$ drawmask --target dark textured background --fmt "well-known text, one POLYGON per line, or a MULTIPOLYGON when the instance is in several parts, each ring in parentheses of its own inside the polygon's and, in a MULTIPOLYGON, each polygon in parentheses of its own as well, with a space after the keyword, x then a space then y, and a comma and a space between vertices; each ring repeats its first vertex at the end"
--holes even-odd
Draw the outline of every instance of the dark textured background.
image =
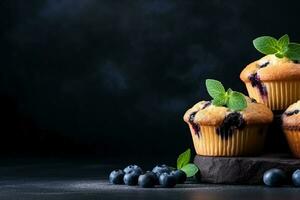
POLYGON ((210 0, 205 1, 193 0, 184 1, 174 0, 135 0, 129 1, 117 0, 34 0, 29 1, 0 0, 0 21, 1 25, 0 40, 1 57, 0 64, 0 134, 0 153, 6 155, 66 155, 95 154, 107 156, 146 155, 176 155, 192 144, 189 131, 182 119, 185 110, 201 99, 208 99, 203 80, 207 78, 219 79, 228 87, 245 92, 245 88, 239 79, 239 73, 245 65, 261 56, 252 46, 252 41, 255 37, 266 34, 278 37, 286 33, 295 41, 300 41, 299 10, 299 1, 232 1, 210 0))

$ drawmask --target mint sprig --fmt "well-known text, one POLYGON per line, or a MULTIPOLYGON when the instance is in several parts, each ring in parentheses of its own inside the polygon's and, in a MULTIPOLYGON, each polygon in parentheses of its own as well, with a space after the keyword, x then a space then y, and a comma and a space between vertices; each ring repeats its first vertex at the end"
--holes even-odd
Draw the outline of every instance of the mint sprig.
POLYGON ((247 106, 247 102, 244 95, 242 93, 231 90, 230 87, 226 92, 221 82, 211 79, 207 79, 206 82, 206 87, 209 94, 213 99, 212 101, 213 105, 218 106, 225 106, 232 110, 237 111, 244 110, 247 106))
POLYGON ((185 172, 187 176, 187 177, 191 177, 195 175, 196 175, 196 174, 199 170, 197 166, 195 164, 189 163, 188 164, 182 167, 181 170, 185 172))
POLYGON ((192 150, 188 149, 187 150, 178 156, 177 161, 177 169, 181 169, 184 166, 189 163, 191 156, 191 151, 192 150))
POLYGON ((192 150, 188 149, 187 150, 178 156, 177 163, 177 169, 179 169, 185 172, 187 176, 187 177, 191 177, 195 175, 199 170, 197 166, 195 164, 191 163, 190 164, 191 155, 191 151, 192 150))
POLYGON ((276 57, 281 58, 286 57, 292 60, 300 60, 300 44, 292 42, 290 42, 289 36, 286 34, 279 38, 278 40, 273 37, 269 36, 262 36, 257 38, 253 40, 253 44, 256 49, 260 52, 267 55, 271 54, 275 54, 276 57))

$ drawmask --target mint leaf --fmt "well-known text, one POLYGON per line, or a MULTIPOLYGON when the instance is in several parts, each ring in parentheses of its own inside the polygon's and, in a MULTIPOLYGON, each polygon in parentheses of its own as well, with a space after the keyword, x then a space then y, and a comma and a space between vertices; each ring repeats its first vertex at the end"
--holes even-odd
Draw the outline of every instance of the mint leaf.
POLYGON ((229 87, 226 93, 229 95, 234 91, 230 88, 229 87))
POLYGON ((225 93, 225 89, 222 84, 222 83, 216 80, 211 79, 207 79, 206 81, 206 85, 208 92, 213 99, 212 104, 216 106, 225 106, 231 109, 232 110, 242 110, 247 107, 247 103, 245 98, 243 94, 238 92, 233 91, 230 87, 225 93))
POLYGON ((268 36, 261 36, 263 37, 259 37, 253 40, 253 44, 256 49, 260 52, 264 54, 273 54, 277 53, 279 49, 278 48, 278 43, 276 39, 272 37, 268 36))
POLYGON ((243 94, 238 92, 233 91, 230 95, 229 98, 227 106, 229 108, 232 110, 233 110, 237 111, 242 110, 247 107, 247 102, 243 94))
POLYGON ((288 49, 286 53, 286 57, 292 60, 300 60, 300 44, 294 43, 289 43, 288 45, 288 49))
POLYGON ((287 47, 290 41, 289 38, 290 37, 286 34, 282 36, 278 41, 278 46, 282 49, 287 48, 287 47))
POLYGON ((181 169, 182 167, 186 165, 190 162, 191 155, 191 151, 192 150, 188 149, 187 150, 178 156, 177 161, 177 169, 181 169))
POLYGON ((223 99, 221 98, 217 99, 213 99, 212 101, 212 104, 216 106, 222 106, 227 104, 226 100, 224 97, 223 99))
POLYGON ((208 92, 211 97, 215 99, 216 98, 220 97, 220 96, 225 94, 225 90, 221 82, 220 82, 216 80, 210 79, 206 79, 206 87, 208 92))
POLYGON ((284 56, 284 54, 279 52, 274 55, 279 58, 283 58, 284 56))
POLYGON ((275 54, 276 57, 281 58, 286 57, 292 60, 299 60, 300 58, 300 44, 295 43, 291 43, 290 40, 289 36, 286 34, 277 40, 274 38, 269 36, 265 36, 259 37, 252 41, 256 49, 260 52, 264 54, 275 54))
POLYGON ((288 52, 288 46, 290 42, 289 37, 286 33, 285 35, 281 37, 278 41, 278 46, 279 50, 275 55, 276 57, 281 58, 285 57, 286 55, 287 50, 288 52))
POLYGON ((199 170, 197 166, 194 164, 190 163, 181 168, 181 170, 185 172, 187 176, 187 177, 191 177, 195 175, 199 170))
POLYGON ((226 93, 222 94, 221 94, 217 96, 217 97, 212 100, 212 104, 216 106, 222 106, 227 104, 228 97, 227 99, 226 94, 226 93))

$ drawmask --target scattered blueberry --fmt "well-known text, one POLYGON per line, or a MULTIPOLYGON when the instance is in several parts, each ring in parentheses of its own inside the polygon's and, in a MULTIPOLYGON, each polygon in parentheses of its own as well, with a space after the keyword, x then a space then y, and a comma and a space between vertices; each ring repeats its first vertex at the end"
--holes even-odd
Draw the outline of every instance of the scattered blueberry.
POLYGON ((174 187, 176 184, 176 179, 174 175, 170 174, 165 172, 166 173, 162 173, 159 178, 159 182, 162 187, 169 188, 174 187))
POLYGON ((172 169, 171 171, 170 167, 164 164, 162 165, 158 165, 153 168, 152 172, 156 174, 158 178, 159 178, 159 177, 161 174, 166 172, 167 173, 171 173, 172 169))
POLYGON ((124 172, 121 170, 115 170, 111 172, 109 176, 109 179, 110 183, 115 184, 123 184, 124 182, 123 183, 124 172))
POLYGON ((138 179, 140 175, 138 172, 132 171, 130 172, 125 174, 123 180, 125 184, 130 186, 137 185, 138 181, 138 179))
POLYGON ((186 173, 181 170, 175 170, 177 171, 173 171, 172 170, 171 175, 175 176, 176 180, 176 183, 179 184, 183 184, 186 180, 187 178, 186 173))
POLYGON ((272 187, 279 186, 284 184, 286 179, 286 175, 285 174, 281 169, 274 168, 266 171, 263 176, 263 182, 268 186, 272 187))
POLYGON ((300 187, 300 169, 297 169, 292 175, 292 181, 294 185, 294 186, 299 187, 300 187))
POLYGON ((153 177, 155 181, 155 185, 159 185, 159 180, 156 173, 155 173, 151 171, 147 171, 146 173, 148 173, 153 176, 153 177))
POLYGON ((154 187, 155 183, 156 183, 156 179, 155 174, 154 174, 151 172, 147 172, 144 174, 139 176, 138 181, 138 185, 141 187, 145 188, 149 188, 154 187))
POLYGON ((129 172, 134 171, 139 174, 139 175, 143 173, 143 170, 137 165, 130 165, 126 167, 126 169, 125 167, 123 171, 126 173, 131 173, 129 172))

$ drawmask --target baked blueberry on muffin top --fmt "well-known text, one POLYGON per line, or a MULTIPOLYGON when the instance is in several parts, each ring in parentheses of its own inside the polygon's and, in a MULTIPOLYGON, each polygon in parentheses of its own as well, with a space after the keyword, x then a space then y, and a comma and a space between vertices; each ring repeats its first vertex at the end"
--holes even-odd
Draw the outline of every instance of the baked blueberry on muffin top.
MULTIPOLYGON (((189 115, 189 116, 188 120, 192 127, 196 135, 197 134, 199 136, 200 129, 198 125, 194 122, 195 118, 195 116, 197 113, 197 111, 193 112, 189 115)), ((204 109, 210 105, 211 105, 211 102, 209 101, 204 101, 200 104, 201 106, 200 110, 201 109, 204 109)))

